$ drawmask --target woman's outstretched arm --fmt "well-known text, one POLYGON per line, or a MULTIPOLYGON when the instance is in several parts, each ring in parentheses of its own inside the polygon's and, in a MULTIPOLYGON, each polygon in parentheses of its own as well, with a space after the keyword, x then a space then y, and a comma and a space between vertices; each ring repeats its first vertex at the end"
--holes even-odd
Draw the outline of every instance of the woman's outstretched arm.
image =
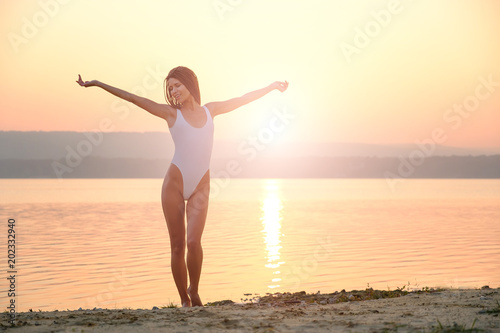
POLYGON ((282 81, 277 81, 264 88, 250 92, 242 96, 225 101, 207 103, 206 105, 212 112, 213 116, 214 116, 232 111, 242 106, 258 99, 264 96, 273 90, 276 89, 283 92, 287 89, 288 85, 288 81, 280 82, 282 81))
POLYGON ((104 83, 97 80, 87 81, 83 81, 79 74, 79 78, 76 82, 81 86, 86 87, 90 87, 94 86, 99 87, 112 94, 118 97, 134 104, 140 107, 154 115, 167 120, 169 112, 173 110, 170 106, 164 104, 160 104, 143 97, 138 96, 121 89, 114 87, 104 83))

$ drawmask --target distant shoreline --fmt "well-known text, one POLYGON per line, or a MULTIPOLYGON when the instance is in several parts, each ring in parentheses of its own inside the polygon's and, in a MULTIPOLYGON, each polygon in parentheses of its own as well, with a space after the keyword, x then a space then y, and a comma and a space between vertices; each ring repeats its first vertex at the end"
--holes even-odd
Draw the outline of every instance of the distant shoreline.
MULTIPOLYGON (((500 155, 482 155, 480 156, 434 156, 423 158, 385 157, 316 157, 312 156, 307 158, 277 158, 264 157, 249 161, 242 159, 213 159, 211 165, 212 178, 366 178, 397 179, 500 179, 500 155)), ((45 159, 0 159, 0 179, 15 178, 47 178, 74 179, 87 178, 163 178, 171 160, 167 159, 123 158, 106 158, 89 156, 81 159, 71 158, 55 160, 45 159)))

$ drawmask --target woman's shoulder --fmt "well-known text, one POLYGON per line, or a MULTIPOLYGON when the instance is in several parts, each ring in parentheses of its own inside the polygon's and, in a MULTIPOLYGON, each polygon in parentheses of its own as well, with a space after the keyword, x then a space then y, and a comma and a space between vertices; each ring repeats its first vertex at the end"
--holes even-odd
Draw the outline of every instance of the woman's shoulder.
POLYGON ((207 109, 211 115, 213 119, 214 115, 214 111, 215 109, 214 102, 210 102, 203 105, 203 107, 207 109))
POLYGON ((168 104, 162 104, 165 110, 165 119, 167 122, 169 127, 172 127, 176 120, 177 116, 177 109, 168 104))

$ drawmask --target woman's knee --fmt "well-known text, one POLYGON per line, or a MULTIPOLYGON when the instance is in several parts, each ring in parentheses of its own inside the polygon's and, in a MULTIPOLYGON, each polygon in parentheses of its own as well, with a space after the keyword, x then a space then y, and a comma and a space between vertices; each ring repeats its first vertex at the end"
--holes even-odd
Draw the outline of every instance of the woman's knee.
POLYGON ((185 242, 182 240, 178 240, 180 241, 171 241, 171 250, 172 256, 180 256, 184 257, 185 249, 185 242))
POLYGON ((188 252, 191 251, 195 251, 195 252, 201 249, 202 249, 201 242, 199 239, 194 239, 194 238, 192 239, 188 239, 187 242, 187 246, 188 252))

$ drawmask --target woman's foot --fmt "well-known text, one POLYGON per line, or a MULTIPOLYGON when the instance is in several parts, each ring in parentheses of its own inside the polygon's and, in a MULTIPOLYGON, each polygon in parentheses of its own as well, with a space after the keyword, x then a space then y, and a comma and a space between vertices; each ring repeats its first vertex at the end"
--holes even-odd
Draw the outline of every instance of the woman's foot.
POLYGON ((181 298, 182 307, 191 307, 191 301, 189 297, 185 297, 187 298, 181 298))
POLYGON ((191 290, 191 287, 188 288, 188 293, 191 300, 191 304, 194 308, 194 306, 198 306, 203 307, 203 304, 199 296, 198 292, 195 292, 191 290))

